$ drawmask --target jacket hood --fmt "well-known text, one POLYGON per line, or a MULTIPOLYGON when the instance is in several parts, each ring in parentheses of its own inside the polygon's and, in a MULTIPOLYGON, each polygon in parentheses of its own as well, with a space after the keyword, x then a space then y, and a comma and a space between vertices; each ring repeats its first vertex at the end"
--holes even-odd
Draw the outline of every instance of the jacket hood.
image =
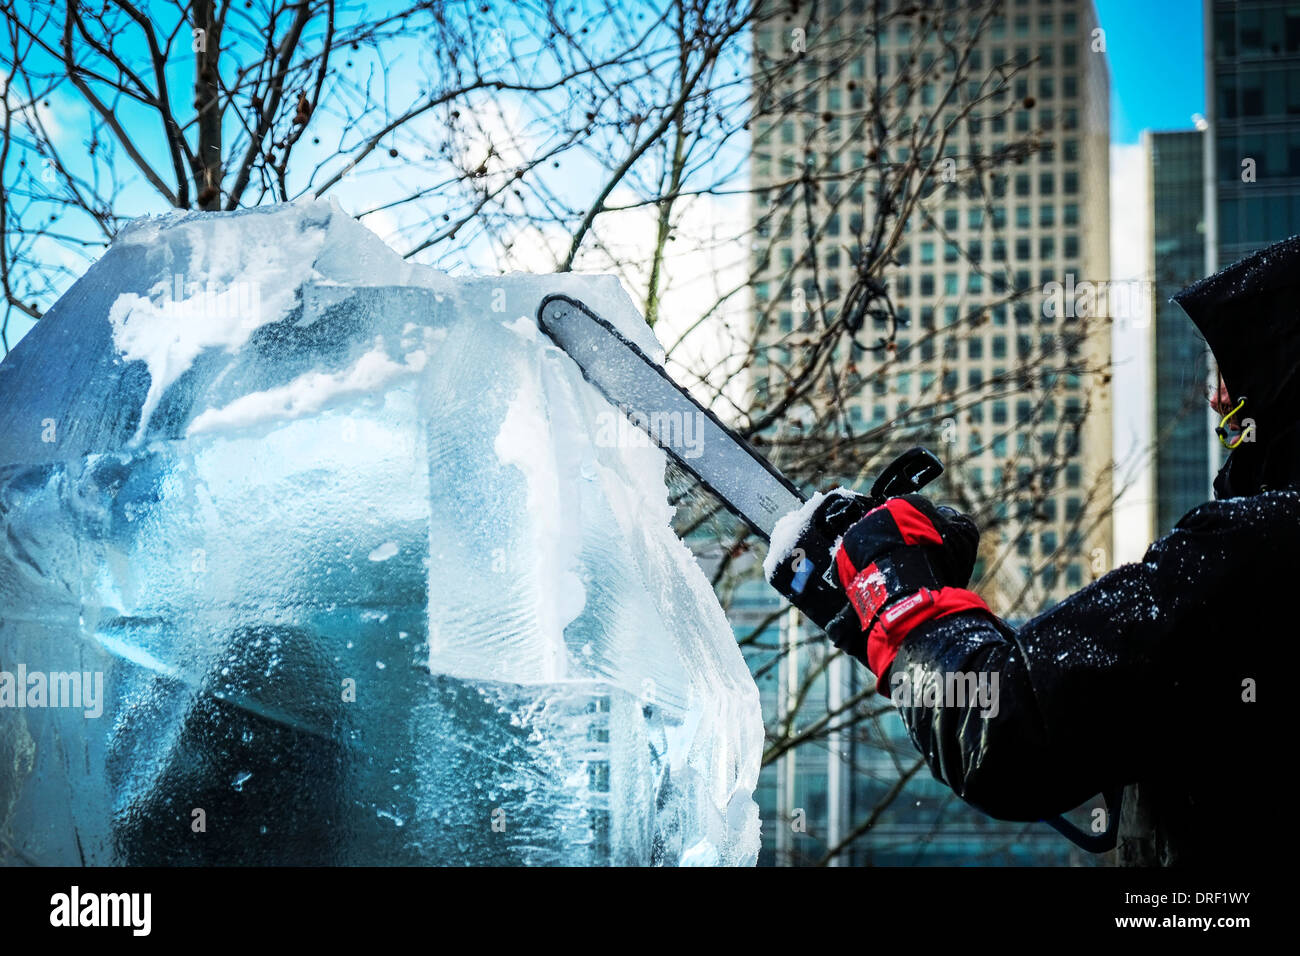
POLYGON ((1214 483, 1218 498, 1254 494, 1265 489, 1300 485, 1300 235, 1273 244, 1187 287, 1173 297, 1198 328, 1212 351, 1233 403, 1246 399, 1237 421, 1252 420, 1254 432, 1234 450, 1214 483))

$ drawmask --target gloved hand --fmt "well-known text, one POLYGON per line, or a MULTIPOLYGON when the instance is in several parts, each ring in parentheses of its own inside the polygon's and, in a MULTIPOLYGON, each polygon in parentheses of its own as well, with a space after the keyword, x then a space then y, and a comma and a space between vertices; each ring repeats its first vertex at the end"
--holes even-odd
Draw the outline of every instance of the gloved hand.
POLYGON ((767 558, 764 562, 765 577, 772 586, 819 627, 826 629, 846 610, 851 611, 847 620, 856 620, 835 572, 835 551, 843 535, 881 501, 846 489, 837 488, 813 496, 801 509, 782 518, 774 529, 767 558))
POLYGON ((921 494, 890 498, 848 529, 836 554, 836 575, 848 598, 851 612, 838 615, 826 629, 834 644, 866 664, 877 677, 884 694, 888 671, 903 639, 918 624, 959 611, 975 609, 989 610, 982 600, 966 588, 974 567, 979 534, 970 518, 949 508, 937 508, 921 494))

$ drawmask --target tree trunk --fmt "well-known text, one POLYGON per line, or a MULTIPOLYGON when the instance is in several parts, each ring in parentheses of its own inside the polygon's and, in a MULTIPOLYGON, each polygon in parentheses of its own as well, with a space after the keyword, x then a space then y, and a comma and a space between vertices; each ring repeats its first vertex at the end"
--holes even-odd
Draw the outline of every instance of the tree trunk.
POLYGON ((223 175, 220 88, 218 69, 220 46, 219 26, 216 20, 213 0, 193 0, 193 22, 196 69, 195 88, 195 105, 198 117, 198 149, 196 158, 195 183, 198 205, 203 210, 220 210, 221 188, 223 175))

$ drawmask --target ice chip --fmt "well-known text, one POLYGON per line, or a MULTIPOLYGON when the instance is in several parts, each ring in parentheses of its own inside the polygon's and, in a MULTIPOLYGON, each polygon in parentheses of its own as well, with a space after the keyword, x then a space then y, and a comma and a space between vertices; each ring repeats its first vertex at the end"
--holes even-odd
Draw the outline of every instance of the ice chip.
POLYGON ((663 352, 614 277, 515 275, 457 279, 405 261, 332 203, 298 203, 225 214, 175 214, 130 226, 0 364, 0 673, 101 675, 96 707, 0 707, 0 864, 754 864, 758 850, 757 780, 763 737, 757 691, 707 579, 671 529, 662 452, 650 445, 596 441, 600 420, 611 408, 529 318, 551 292, 579 297, 652 356, 663 352), (197 840, 198 810, 210 825, 197 840))

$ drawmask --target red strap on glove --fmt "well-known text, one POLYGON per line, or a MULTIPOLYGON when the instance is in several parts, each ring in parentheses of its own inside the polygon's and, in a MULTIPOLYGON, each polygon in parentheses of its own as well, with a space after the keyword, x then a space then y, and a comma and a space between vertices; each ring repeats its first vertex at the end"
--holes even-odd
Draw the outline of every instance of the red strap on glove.
MULTIPOLYGON (((888 574, 874 561, 860 570, 855 567, 841 543, 836 555, 837 575, 865 630, 869 629, 867 639, 867 663, 880 682, 880 693, 889 696, 883 682, 902 642, 913 629, 923 623, 961 611, 980 610, 993 614, 986 604, 979 596, 964 588, 948 587, 931 588, 922 586, 900 598, 900 586, 908 582, 889 579, 898 575, 893 570, 888 574)), ((941 535, 930 520, 910 503, 900 498, 891 498, 868 514, 885 509, 898 529, 902 545, 912 546, 943 543, 941 535)))

